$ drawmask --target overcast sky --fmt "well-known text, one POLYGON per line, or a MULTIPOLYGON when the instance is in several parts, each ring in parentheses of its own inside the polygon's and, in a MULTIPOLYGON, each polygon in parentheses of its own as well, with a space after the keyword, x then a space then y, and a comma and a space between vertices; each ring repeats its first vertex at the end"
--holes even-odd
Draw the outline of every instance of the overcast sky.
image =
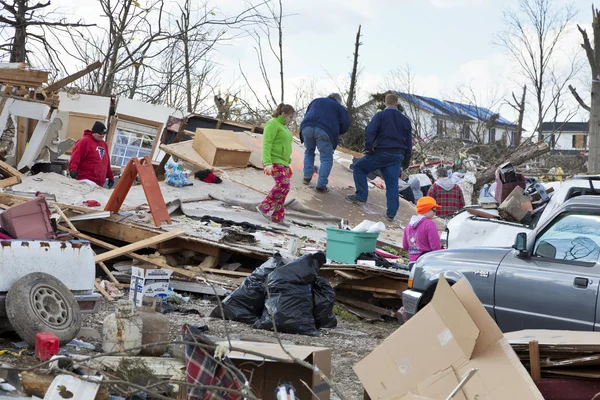
MULTIPOLYGON (((414 93, 460 101, 456 93, 458 86, 470 84, 485 107, 492 97, 498 99, 518 88, 523 82, 510 59, 494 42, 494 35, 503 29, 502 13, 505 9, 516 6, 518 0, 283 0, 284 13, 288 15, 284 20, 284 49, 287 101, 293 102, 295 88, 302 82, 312 81, 316 84, 315 95, 325 94, 335 88, 334 81, 343 84, 351 69, 354 40, 358 24, 362 25, 362 45, 360 49, 361 74, 359 100, 366 100, 369 94, 386 88, 386 79, 394 68, 409 65, 416 77, 414 93)), ((224 87, 240 78, 238 63, 242 64, 260 93, 264 93, 250 38, 241 38, 219 48, 214 58, 222 72, 221 81, 224 87)), ((591 19, 591 2, 582 0, 573 0, 573 4, 579 12, 571 27, 572 31, 561 49, 565 54, 579 51, 580 36, 574 27, 577 22, 589 27, 591 19)), ((69 8, 87 21, 98 22, 99 11, 90 0, 56 0, 52 3, 69 8)), ((241 10, 244 2, 240 0, 219 0, 217 5, 225 15, 241 10)), ((585 98, 587 71, 583 71, 582 80, 574 82, 585 98)), ((270 64, 272 80, 277 82, 277 64, 272 60, 270 64)), ((499 110, 509 118, 517 118, 508 106, 499 110)), ((583 112, 577 119, 586 118, 583 112)), ((555 0, 559 5, 566 0, 555 0)))

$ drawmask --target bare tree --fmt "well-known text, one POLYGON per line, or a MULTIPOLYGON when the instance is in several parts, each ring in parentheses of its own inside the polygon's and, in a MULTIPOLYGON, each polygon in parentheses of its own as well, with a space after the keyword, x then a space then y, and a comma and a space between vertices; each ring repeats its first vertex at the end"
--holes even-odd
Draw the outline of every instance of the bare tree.
POLYGON ((536 108, 535 130, 538 131, 538 140, 543 140, 541 126, 548 113, 556 109, 556 103, 560 101, 560 96, 566 87, 566 82, 573 78, 582 66, 573 58, 571 70, 562 75, 558 75, 556 61, 561 56, 559 46, 568 32, 569 25, 577 13, 572 5, 552 0, 519 0, 518 10, 508 10, 504 12, 504 22, 507 29, 496 36, 497 43, 509 53, 519 66, 534 97, 536 108))
POLYGON ((28 62, 32 65, 32 53, 45 53, 45 58, 37 57, 38 63, 48 62, 56 69, 66 70, 56 46, 47 39, 46 35, 54 34, 58 31, 64 32, 78 28, 94 26, 93 24, 86 24, 79 20, 75 22, 70 22, 53 9, 49 9, 51 1, 34 3, 29 0, 0 0, 2 7, 0 14, 0 24, 7 29, 3 31, 7 43, 1 44, 0 49, 10 53, 10 62, 28 62))
POLYGON ((494 111, 499 109, 503 96, 496 88, 492 90, 486 95, 483 96, 477 93, 472 84, 458 87, 457 91, 461 106, 455 106, 457 114, 465 114, 473 119, 468 122, 470 134, 476 144, 494 144, 496 141, 496 129, 501 127, 497 122, 500 115, 494 111))
POLYGON ((592 21, 593 37, 593 46, 586 31, 578 25, 578 29, 582 36, 583 40, 582 47, 585 51, 590 66, 592 86, 591 95, 591 104, 588 106, 577 93, 575 88, 571 86, 569 88, 581 106, 590 112, 590 117, 588 130, 589 140, 588 173, 600 173, 600 99, 598 98, 600 95, 600 11, 592 6, 593 22, 592 21))
POLYGON ((517 129, 513 145, 518 146, 521 144, 522 138, 523 126, 525 109, 526 105, 526 98, 527 88, 525 84, 523 87, 523 91, 520 102, 515 95, 513 91, 512 96, 512 102, 507 100, 507 104, 513 108, 514 110, 518 112, 518 116, 517 129))
POLYGON ((359 51, 361 44, 361 25, 359 25, 356 35, 354 46, 352 69, 350 76, 350 81, 347 93, 346 106, 349 114, 350 124, 349 130, 346 135, 341 137, 341 142, 343 146, 351 149, 360 151, 364 146, 365 137, 364 130, 364 123, 358 115, 358 110, 355 109, 355 105, 358 82, 359 68, 359 51))
POLYGON ((278 0, 277 4, 267 2, 267 15, 257 18, 257 26, 249 33, 255 43, 253 47, 256 55, 257 63, 261 77, 266 89, 267 93, 264 97, 260 95, 256 88, 253 87, 246 73, 240 63, 239 68, 247 90, 251 95, 256 104, 253 107, 247 99, 241 101, 252 110, 247 111, 263 120, 280 103, 284 103, 285 95, 284 63, 283 54, 283 19, 284 17, 282 0, 278 0), (267 68, 269 53, 277 63, 279 71, 280 96, 278 100, 267 68), (277 36, 277 44, 275 45, 273 36, 277 36))

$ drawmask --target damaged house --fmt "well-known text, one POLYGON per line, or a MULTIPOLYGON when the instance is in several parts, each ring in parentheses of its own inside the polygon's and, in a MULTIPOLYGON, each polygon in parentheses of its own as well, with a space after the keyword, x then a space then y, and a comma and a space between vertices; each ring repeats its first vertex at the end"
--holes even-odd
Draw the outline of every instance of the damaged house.
MULTIPOLYGON (((383 94, 393 93, 399 96, 399 104, 413 123, 413 128, 423 140, 429 141, 435 138, 449 138, 460 139, 466 143, 472 143, 487 144, 497 142, 503 142, 508 146, 515 146, 517 125, 496 113, 484 107, 406 93, 395 91, 389 91, 383 94)), ((372 115, 376 112, 379 105, 377 100, 374 99, 360 106, 367 114, 372 115)))

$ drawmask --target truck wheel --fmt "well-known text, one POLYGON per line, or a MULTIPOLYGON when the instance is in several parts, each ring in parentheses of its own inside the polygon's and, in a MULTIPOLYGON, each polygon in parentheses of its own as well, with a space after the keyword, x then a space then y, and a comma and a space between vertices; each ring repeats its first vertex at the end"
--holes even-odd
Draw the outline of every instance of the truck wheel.
POLYGON ((78 335, 82 322, 80 308, 74 296, 64 284, 49 274, 43 273, 32 273, 18 280, 7 293, 6 302, 6 309, 8 318, 16 333, 25 341, 34 347, 37 333, 48 332, 55 334, 58 338, 61 346, 65 345, 78 335))

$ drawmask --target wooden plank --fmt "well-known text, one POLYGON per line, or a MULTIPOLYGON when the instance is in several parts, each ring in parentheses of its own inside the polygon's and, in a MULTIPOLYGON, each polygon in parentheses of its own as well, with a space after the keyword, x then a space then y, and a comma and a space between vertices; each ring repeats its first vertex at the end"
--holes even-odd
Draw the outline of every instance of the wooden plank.
POLYGON ((229 276, 242 277, 246 277, 250 275, 250 273, 248 272, 242 272, 225 270, 221 269, 207 268, 201 268, 201 271, 206 272, 213 273, 213 274, 229 276))
POLYGON ((399 296, 401 296, 402 292, 397 290, 391 289, 387 289, 369 286, 356 285, 352 285, 344 283, 338 286, 339 288, 356 290, 360 291, 380 293, 389 294, 393 294, 399 296))
POLYGON ((16 158, 16 162, 19 162, 25 150, 28 139, 28 132, 29 118, 21 117, 17 117, 17 137, 16 158))
POLYGON ((531 376, 534 381, 542 379, 541 378, 540 356, 539 351, 539 342, 534 340, 529 342, 530 371, 531 376))
POLYGON ((349 305, 345 304, 343 304, 344 309, 345 308, 351 313, 355 315, 368 321, 377 321, 381 320, 381 316, 377 313, 376 313, 366 310, 349 305))
POLYGON ((77 228, 75 227, 57 204, 54 204, 53 206, 54 208, 64 221, 70 229, 77 232, 77 228))
POLYGON ((382 315, 388 316, 393 318, 397 318, 397 311, 391 310, 385 308, 370 304, 366 302, 350 298, 342 295, 336 294, 336 301, 369 311, 382 315))
POLYGON ((99 292, 104 295, 105 298, 110 301, 114 301, 114 298, 103 288, 99 282, 95 281, 94 285, 99 292))
MULTIPOLYGON (((171 270, 180 275, 191 278, 196 278, 197 274, 185 270, 180 268, 171 267, 170 265, 163 263, 157 259, 151 258, 144 256, 132 252, 124 255, 131 258, 148 264, 155 265, 162 268, 171 270)), ((74 232, 68 229, 61 226, 59 229, 70 233, 74 236, 80 239, 88 241, 96 245, 107 249, 114 250, 120 249, 118 247, 95 238, 81 233, 74 232)))
POLYGON ((84 69, 66 77, 54 83, 47 86, 44 90, 47 94, 49 94, 75 81, 80 78, 101 67, 102 65, 101 61, 97 61, 84 68, 84 69))
POLYGON ((103 270, 107 275, 112 282, 116 284, 119 283, 119 282, 108 268, 105 264, 104 262, 100 262, 98 263, 103 270))
POLYGON ((364 273, 362 273, 359 271, 351 271, 335 270, 334 273, 346 279, 355 280, 363 280, 369 277, 369 275, 364 273))
POLYGON ((96 263, 114 258, 141 249, 149 247, 151 245, 155 244, 183 235, 184 233, 181 229, 177 229, 172 231, 161 234, 154 237, 137 242, 123 247, 118 249, 108 251, 108 252, 99 255, 94 258, 96 263))
POLYGON ((21 179, 19 177, 15 176, 0 180, 0 188, 10 187, 11 186, 16 185, 21 183, 21 179))
POLYGON ((49 72, 45 71, 35 70, 3 69, 0 69, 0 82, 4 82, 7 80, 11 80, 31 82, 48 83, 48 78, 49 72))
POLYGON ((5 162, 0 160, 0 170, 3 174, 4 175, 8 175, 8 177, 15 176, 19 177, 22 180, 25 176, 19 171, 15 168, 5 162))
POLYGON ((198 267, 198 268, 202 270, 213 269, 219 265, 219 257, 209 256, 207 256, 198 267))
MULTIPOLYGON (((81 231, 94 234, 121 241, 131 243, 156 236, 158 232, 130 224, 120 223, 108 219, 100 220, 80 221, 75 224, 81 231)), ((211 244, 206 241, 187 238, 176 238, 163 243, 167 247, 178 247, 207 255, 219 256, 220 248, 230 249, 232 247, 219 244, 211 244)), ((267 256, 260 258, 261 260, 267 256)))

